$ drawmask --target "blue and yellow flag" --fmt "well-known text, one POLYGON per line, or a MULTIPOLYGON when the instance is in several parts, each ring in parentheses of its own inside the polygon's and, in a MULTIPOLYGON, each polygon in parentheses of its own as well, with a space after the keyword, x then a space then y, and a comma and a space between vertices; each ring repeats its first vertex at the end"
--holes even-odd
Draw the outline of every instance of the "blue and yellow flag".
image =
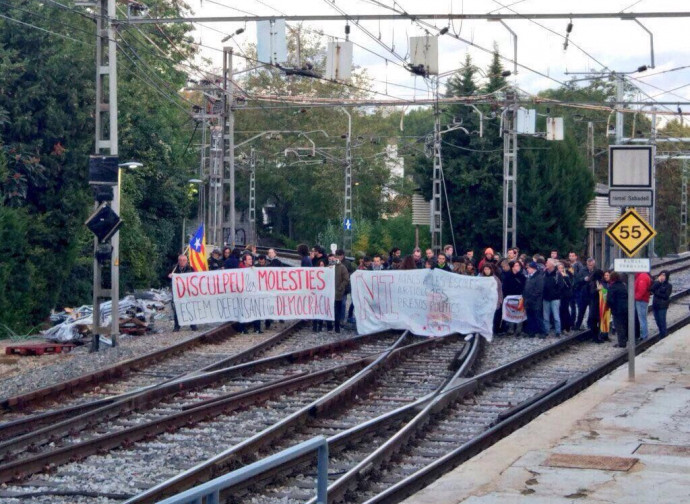
POLYGON ((208 271, 208 265, 206 253, 204 225, 202 223, 190 240, 189 247, 189 261, 194 271, 208 271))

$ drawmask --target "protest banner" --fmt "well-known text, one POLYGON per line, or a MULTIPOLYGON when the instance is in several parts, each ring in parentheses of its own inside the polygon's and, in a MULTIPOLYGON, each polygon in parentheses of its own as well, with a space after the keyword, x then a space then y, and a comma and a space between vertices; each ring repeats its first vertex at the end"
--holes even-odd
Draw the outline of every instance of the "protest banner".
POLYGON ((355 306, 358 334, 367 334, 390 329, 407 329, 418 335, 441 336, 457 332, 462 334, 479 333, 491 341, 493 320, 498 300, 497 284, 494 278, 464 276, 436 269, 416 270, 356 271, 351 277, 352 298, 355 306))
POLYGON ((312 319, 334 321, 335 276, 333 268, 244 268, 240 269, 206 271, 173 275, 172 284, 174 303, 179 323, 183 325, 232 321, 245 322, 264 319, 279 320, 312 319))
POLYGON ((514 323, 521 323, 526 321, 527 317, 522 301, 522 295, 511 295, 504 298, 502 310, 502 319, 507 322, 514 323))

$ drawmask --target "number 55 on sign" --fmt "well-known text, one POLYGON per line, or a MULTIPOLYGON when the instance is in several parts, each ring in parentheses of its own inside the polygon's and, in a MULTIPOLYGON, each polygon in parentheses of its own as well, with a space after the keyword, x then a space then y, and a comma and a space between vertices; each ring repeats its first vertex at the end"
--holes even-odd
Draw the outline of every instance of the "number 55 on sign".
POLYGON ((632 257, 653 238, 658 233, 633 209, 629 209, 616 221, 607 228, 606 233, 628 256, 632 257))

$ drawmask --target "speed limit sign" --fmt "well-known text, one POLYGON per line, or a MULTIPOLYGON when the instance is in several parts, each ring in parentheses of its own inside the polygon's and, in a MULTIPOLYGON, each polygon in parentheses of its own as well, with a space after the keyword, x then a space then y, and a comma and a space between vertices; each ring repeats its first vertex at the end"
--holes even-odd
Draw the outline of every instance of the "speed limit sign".
POLYGON ((633 209, 629 209, 616 221, 607 228, 606 233, 629 257, 633 256, 653 238, 658 233, 633 209))

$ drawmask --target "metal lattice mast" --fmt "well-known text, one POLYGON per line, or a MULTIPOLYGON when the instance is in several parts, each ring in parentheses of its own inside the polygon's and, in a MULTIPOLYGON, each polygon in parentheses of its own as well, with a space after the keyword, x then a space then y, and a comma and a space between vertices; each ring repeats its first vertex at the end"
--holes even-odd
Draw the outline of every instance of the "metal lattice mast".
MULTIPOLYGON (((207 113, 208 98, 205 96, 205 103, 201 113, 201 119, 202 123, 201 134, 199 177, 202 181, 206 179, 208 167, 208 154, 207 149, 209 148, 208 141, 208 134, 207 130, 208 126, 207 113)), ((202 183, 199 187, 198 215, 201 224, 204 224, 204 228, 208 230, 208 223, 206 217, 206 202, 208 197, 206 185, 202 183)))
POLYGON ((255 149, 251 147, 250 154, 250 172, 249 195, 249 211, 250 233, 249 243, 258 244, 256 229, 256 158, 255 149))
POLYGON ((221 227, 223 228, 221 238, 225 235, 227 228, 228 234, 227 244, 234 248, 236 241, 235 181, 234 111, 233 52, 233 47, 224 47, 223 52, 223 113, 222 117, 223 141, 223 167, 222 202, 223 210, 221 214, 222 222, 221 227), (227 193, 228 199, 224 198, 227 193))
POLYGON ((223 151, 222 138, 222 127, 215 126, 211 128, 211 137, 210 160, 209 177, 210 195, 209 193, 208 235, 209 241, 213 244, 218 246, 221 242, 219 239, 221 235, 222 199, 222 193, 221 189, 222 183, 222 155, 223 151))
POLYGON ((687 219, 688 211, 688 172, 687 161, 683 159, 682 163, 681 186, 681 203, 680 226, 680 237, 679 252, 685 252, 688 248, 688 224, 687 219))
MULTIPOLYGON (((107 153, 111 156, 118 156, 117 60, 116 31, 113 22, 117 17, 115 0, 99 0, 96 6, 96 100, 95 123, 95 154, 103 154, 107 153)), ((102 266, 94 257, 100 243, 97 237, 94 241, 93 300, 93 331, 92 350, 98 351, 100 335, 110 334, 113 346, 117 346, 117 337, 119 330, 119 231, 111 238, 112 252, 110 268, 111 276, 111 285, 109 290, 102 287, 102 266), (109 298, 111 299, 111 328, 101 325, 100 303, 109 298)), ((113 189, 112 209, 116 214, 120 214, 120 172, 118 168, 118 180, 113 189)))
POLYGON ((353 238, 352 227, 352 162, 351 147, 352 125, 352 119, 351 115, 345 107, 341 109, 348 117, 348 129, 346 137, 344 186, 344 203, 343 226, 343 249, 346 255, 351 255, 353 238))
POLYGON ((504 148, 503 169, 503 254, 507 254, 508 248, 516 246, 517 230, 517 154, 518 150, 517 143, 516 116, 517 108, 515 91, 511 90, 506 92, 506 110, 504 111, 503 132, 504 148))
POLYGON ((438 90, 439 84, 436 80, 436 102, 434 108, 434 115, 435 119, 434 124, 433 147, 433 166, 432 197, 431 207, 432 215, 431 229, 432 247, 434 253, 439 253, 442 246, 442 178, 441 139, 440 110, 438 102, 438 90))

